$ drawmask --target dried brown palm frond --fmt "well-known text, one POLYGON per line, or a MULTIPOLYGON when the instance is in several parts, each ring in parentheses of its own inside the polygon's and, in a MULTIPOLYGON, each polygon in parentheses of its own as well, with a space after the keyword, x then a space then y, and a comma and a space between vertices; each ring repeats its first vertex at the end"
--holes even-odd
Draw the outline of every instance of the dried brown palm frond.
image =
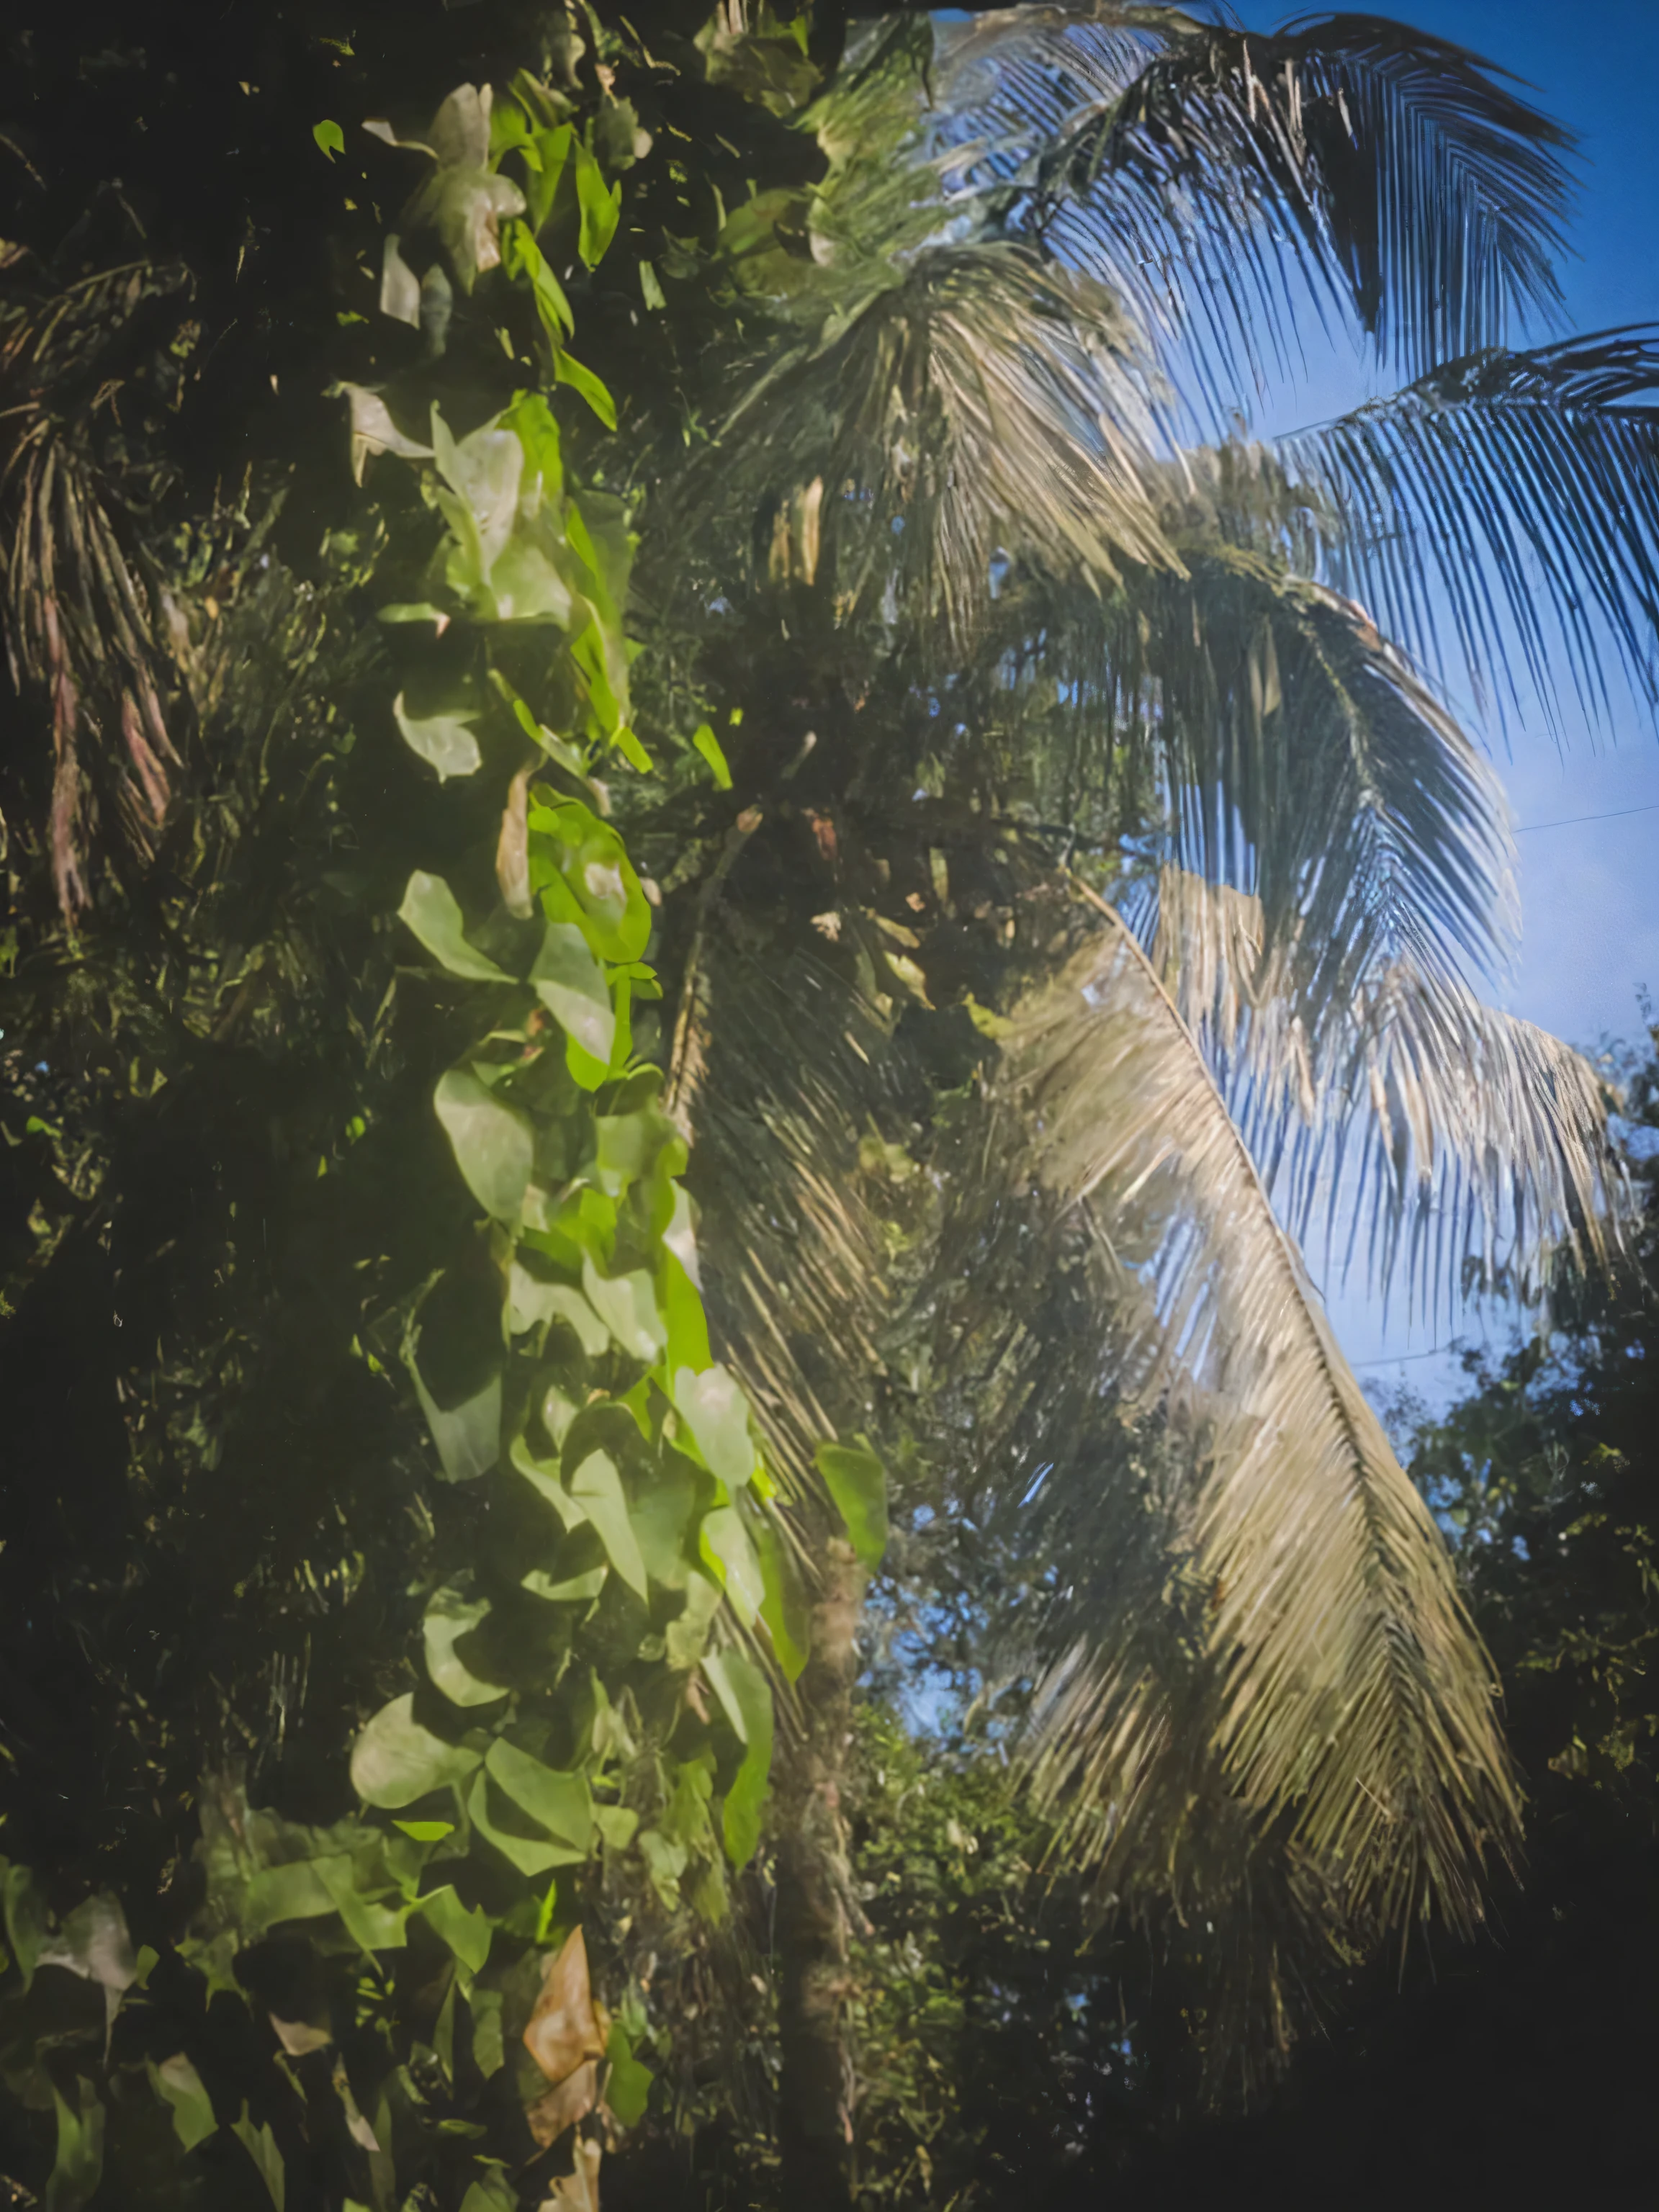
POLYGON ((68 920, 88 902, 88 807, 112 806, 132 848, 148 855, 170 801, 170 767, 179 760, 164 713, 169 672, 131 529, 131 471, 109 457, 102 434, 112 424, 118 445, 121 379, 108 357, 143 303, 181 289, 185 272, 137 262, 58 287, 47 281, 21 282, 21 256, 9 265, 15 282, 0 301, 0 584, 3 587, 8 653, 15 684, 42 687, 51 704, 54 763, 49 834, 52 873, 61 909, 68 920))
POLYGON ((1045 1632, 1053 1663, 1039 1696, 1030 1760, 1068 1843, 1115 1890, 1160 1877, 1194 1808, 1194 1761, 1208 1762, 1253 1835, 1304 1856, 1354 1928, 1381 1929, 1436 1909, 1461 1929, 1478 1918, 1483 1866, 1515 1844, 1519 1802, 1496 1719, 1492 1674, 1461 1605, 1441 1539, 1342 1358, 1295 1247, 1281 1227, 1197 1046, 1123 921, 1102 901, 1091 940, 1018 1012, 997 1081, 1007 1202, 1030 1209, 1032 1265, 1053 1271, 1058 1233, 1098 1304, 1097 1389, 1130 1406, 1173 1405, 1205 1439, 1186 1462, 1163 1567, 1103 1609, 1060 1590, 1045 1632), (1157 1658, 1172 1575, 1191 1593, 1178 1626, 1189 1655, 1178 1668, 1157 1658))

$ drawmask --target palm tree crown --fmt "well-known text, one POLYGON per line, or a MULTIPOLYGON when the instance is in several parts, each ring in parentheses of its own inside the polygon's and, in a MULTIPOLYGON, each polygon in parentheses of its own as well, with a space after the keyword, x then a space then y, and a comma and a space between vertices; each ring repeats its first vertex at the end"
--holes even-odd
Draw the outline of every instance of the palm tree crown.
MULTIPOLYGON (((731 618, 778 666, 812 656, 819 856, 841 840, 810 896, 837 951, 788 932, 775 879, 728 894, 768 916, 769 985, 738 943, 702 966, 705 1194, 725 1233, 732 1329, 752 1345, 748 1377, 796 1464, 826 1402, 805 1340, 908 1346, 934 1381, 896 1397, 960 1486, 1066 1557, 1023 1648, 1039 1679, 1024 1754, 1105 1891, 1254 1899, 1232 1965, 1253 2026, 1280 2033, 1284 1962, 1311 1931, 1373 1931, 1435 1908, 1468 1926, 1487 1858, 1514 1848, 1519 1811, 1486 1663, 1461 1607, 1439 1536, 1343 1359, 1294 1239, 1316 1221, 1429 1302, 1505 1273, 1528 1292, 1616 1254, 1625 1200, 1596 1074, 1565 1046, 1482 1002, 1515 942, 1514 855, 1500 787, 1444 703, 1448 652, 1478 684, 1568 684, 1593 709, 1608 648, 1650 699, 1659 525, 1654 337, 1635 331, 1516 352, 1514 326, 1553 307, 1570 142, 1485 61, 1368 15, 1312 18, 1273 36, 1110 1, 855 25, 832 76, 769 95, 823 157, 818 181, 761 197, 726 221, 718 266, 731 313, 722 423, 706 456, 660 483, 659 545, 701 544, 677 587, 719 603, 755 547, 758 594, 731 618), (880 1217, 894 1194, 858 1176, 860 1127, 915 1128, 919 1022, 956 1001, 994 1034, 963 1128, 930 1140, 949 1200, 884 1271, 880 1217), (1352 321, 1410 380, 1396 398, 1274 445, 1214 437, 1241 376, 1269 374, 1309 306, 1352 321), (745 1182, 718 1043, 722 1011, 769 991, 815 1006, 731 1054, 729 1080, 770 1085, 737 1119, 763 1122, 799 1200, 784 1236, 745 1182), (1187 1473, 1149 1507, 1114 1437, 1152 1413, 1185 1437, 1187 1473), (973 866, 1000 874, 991 916, 1013 949, 975 963, 963 950, 973 866), (914 808, 884 845, 867 823, 914 808)), ((784 35, 752 13, 710 47, 710 75, 741 84, 784 35)))

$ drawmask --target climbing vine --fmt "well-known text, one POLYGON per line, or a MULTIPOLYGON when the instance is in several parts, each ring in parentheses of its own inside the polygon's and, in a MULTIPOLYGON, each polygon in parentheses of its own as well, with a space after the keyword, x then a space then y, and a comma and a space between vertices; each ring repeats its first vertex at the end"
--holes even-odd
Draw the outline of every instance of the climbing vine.
MULTIPOLYGON (((641 133, 609 94, 584 118, 567 95, 521 74, 503 100, 464 84, 415 143, 430 165, 383 251, 380 309, 423 334, 422 359, 384 386, 346 385, 353 470, 370 508, 364 578, 386 639, 390 720, 429 773, 428 848, 410 852, 399 908, 413 993, 443 1046, 430 1103, 471 1207, 454 1250, 353 1351, 421 1409, 443 1486, 427 1547, 416 1677, 368 1718, 349 1752, 355 1814, 319 1826, 253 1803, 235 1772, 207 1777, 198 1795, 198 1907, 171 1957, 132 1947, 121 1901, 100 1892, 58 1923, 27 1867, 4 1866, 9 1960, 47 2038, 64 1970, 104 1994, 102 2063, 66 2027, 56 2062, 20 2076, 26 2101, 52 2104, 57 2148, 46 2202, 67 2212, 100 2188, 111 2106, 156 2173, 174 2160, 186 2196, 209 2145, 235 2202, 255 2169, 273 2203, 507 2208, 521 2200, 592 2205, 604 2145, 644 2116, 668 2033, 637 1957, 651 1930, 726 1916, 729 1878, 759 1847, 775 1733, 774 1685, 799 1675, 808 1644, 805 1595, 750 1406, 710 1344, 681 1129, 641 1018, 662 993, 651 958, 658 908, 613 819, 606 775, 653 772, 630 720, 626 604, 632 543, 621 501, 576 483, 555 398, 615 428, 610 393, 568 349, 575 318, 543 241, 560 227, 590 270, 610 246, 641 133), (198 2041, 173 2048, 146 2009, 154 1975, 200 1977, 198 2041), (467 319, 498 334, 514 379, 507 394, 449 373, 467 319), (239 2075, 206 2045, 228 2003, 258 2024, 239 2075), (273 2075, 297 2103, 273 2124, 273 2075)), ((880 1466, 864 1451, 830 1447, 825 1473, 856 1539, 879 1517, 880 1466)), ((684 740, 688 759, 729 785, 719 744, 705 725, 684 740)))

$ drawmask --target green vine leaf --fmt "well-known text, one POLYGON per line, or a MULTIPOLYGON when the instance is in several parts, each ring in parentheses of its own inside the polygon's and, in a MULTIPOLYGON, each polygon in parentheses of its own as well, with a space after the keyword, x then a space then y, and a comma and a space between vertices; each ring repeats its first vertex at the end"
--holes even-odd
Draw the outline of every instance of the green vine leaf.
POLYGON ((873 1571, 879 1566, 888 1542, 889 1523, 885 1467, 872 1450, 829 1443, 819 1446, 814 1458, 848 1529, 856 1555, 867 1571, 873 1571))
POLYGON ((764 1595, 759 1610, 769 1633, 777 1661, 790 1683, 797 1680, 805 1667, 810 1648, 810 1612, 799 1575, 776 1521, 763 1514, 757 1516, 752 1536, 760 1566, 764 1595))
POLYGON ((474 1975, 481 1972, 488 1960, 493 1933, 490 1917, 481 1907, 465 1907, 453 1886, 447 1885, 422 1895, 416 1908, 468 1972, 474 1975))
POLYGON ((448 1138, 461 1174, 479 1204, 495 1219, 517 1223, 534 1164, 534 1131, 527 1115, 502 1100, 468 1069, 453 1068, 441 1078, 434 1093, 434 1109, 448 1138))
POLYGON ((549 921, 529 979, 539 999, 568 1034, 593 1059, 608 1066, 615 1044, 616 1022, 611 994, 601 969, 580 927, 574 922, 549 921))
POLYGON ((508 1281, 508 1326, 514 1335, 523 1334, 540 1323, 557 1319, 569 1326, 575 1334, 586 1358, 596 1358, 610 1347, 611 1332, 580 1291, 566 1284, 546 1282, 531 1273, 517 1259, 510 1266, 508 1281))
POLYGON ((731 1650, 705 1658, 702 1670, 713 1685, 726 1716, 744 1749, 738 1774, 726 1793, 722 1813, 723 1839, 732 1864, 739 1869, 748 1863, 758 1845, 770 1771, 774 1734, 774 1711, 770 1690, 762 1669, 740 1652, 731 1650))
POLYGON ((232 2131, 242 2143, 263 2180, 276 2212, 285 2212, 285 2166, 269 2123, 255 2129, 249 2118, 247 2106, 244 2103, 239 2120, 232 2124, 232 2131))
POLYGON ((552 1769, 502 1739, 495 1741, 486 1758, 486 1771, 514 1802, 556 1838, 586 1855, 592 1846, 593 1829, 592 1807, 586 1777, 552 1769))
POLYGON ((392 1700, 372 1718, 356 1739, 350 1759, 352 1788, 365 1803, 381 1809, 400 1810, 436 1790, 459 1784, 481 1765, 481 1753, 439 1738, 414 1719, 412 1692, 392 1700))
POLYGON ((472 775, 481 765, 482 754, 471 726, 477 714, 471 711, 449 712, 425 717, 414 717, 406 709, 403 693, 393 701, 393 714, 400 732, 412 750, 434 769, 441 781, 472 775))
POLYGON ((561 348, 556 356, 555 371, 556 381, 572 387, 585 400, 606 428, 614 431, 618 422, 614 398, 600 379, 561 348))
POLYGON ((720 1364, 714 1363, 700 1373, 680 1368, 673 1377, 673 1404, 686 1423, 705 1464, 718 1479, 736 1489, 747 1484, 755 1474, 759 1459, 750 1427, 748 1402, 735 1378, 720 1364))
POLYGON ((667 1338, 650 1275, 640 1269, 613 1278, 600 1275, 591 1260, 584 1259, 583 1285, 589 1304, 605 1323, 617 1344, 633 1358, 652 1363, 660 1357, 667 1338))
POLYGON ((176 2136, 186 2154, 216 2132, 218 2125, 206 2087, 187 2054, 180 2051, 160 2063, 146 2060, 147 2072, 156 2097, 170 2107, 176 2136))
POLYGON ((471 946, 465 936, 462 912, 447 882, 440 877, 418 869, 410 874, 398 915, 422 944, 451 974, 477 981, 506 982, 511 980, 497 965, 471 946))
POLYGON ((45 2191, 46 2212, 75 2212, 94 2195, 102 2177, 106 2110, 93 2081, 82 2076, 76 2082, 76 2103, 69 2105, 55 2081, 50 2084, 57 2123, 56 2155, 45 2191))
POLYGON ((579 1863, 586 1855, 562 1843, 528 1838, 500 1828, 489 1815, 486 1778, 482 1771, 476 1778, 467 1802, 468 1814, 475 1829, 520 1872, 532 1880, 556 1867, 579 1863))
POLYGON ((499 1459, 501 1408, 501 1379, 498 1373, 470 1398, 450 1408, 441 1407, 432 1396, 412 1359, 409 1364, 416 1394, 435 1444, 445 1480, 457 1483, 472 1480, 489 1472, 499 1459))
POLYGON ((621 202, 621 184, 606 186, 598 161, 586 146, 578 140, 573 142, 576 185, 580 217, 578 251, 587 269, 595 269, 609 247, 618 224, 621 202))
POLYGON ((719 1506, 705 1515, 699 1528, 699 1554, 715 1576, 744 1627, 751 1627, 760 1613, 765 1594, 762 1569, 744 1518, 734 1506, 719 1506))
POLYGON ((466 1601, 453 1583, 439 1590, 428 1606, 422 1625, 426 1664, 429 1677, 443 1695, 458 1706, 469 1707, 495 1703, 509 1693, 506 1686, 476 1677, 454 1652, 458 1639, 479 1626, 492 1610, 489 1600, 466 1601))
POLYGON ((599 1450, 588 1455, 570 1480, 571 1497, 585 1510, 620 1578, 643 1600, 647 1594, 647 1583, 642 1556, 629 1516, 628 1502, 617 1468, 607 1453, 599 1450))
POLYGON ((604 2100, 617 2123, 624 2128, 636 2125, 645 2116, 654 2073, 635 2057, 630 2041, 620 2021, 612 2023, 607 2045, 609 2069, 604 2100))

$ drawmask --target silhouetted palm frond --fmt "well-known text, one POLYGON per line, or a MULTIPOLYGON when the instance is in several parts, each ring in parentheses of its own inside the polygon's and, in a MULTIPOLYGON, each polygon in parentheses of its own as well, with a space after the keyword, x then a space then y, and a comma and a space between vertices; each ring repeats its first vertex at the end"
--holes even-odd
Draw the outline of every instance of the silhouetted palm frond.
MULTIPOLYGON (((1146 309, 1183 323, 1197 307, 1201 327, 1223 359, 1251 355, 1253 324, 1283 348, 1295 319, 1285 279, 1294 274, 1361 322, 1384 356, 1418 374, 1443 359, 1504 343, 1517 316, 1559 305, 1551 256, 1558 250, 1568 178, 1559 156, 1571 137, 1504 88, 1502 71, 1450 42, 1367 14, 1308 18, 1274 35, 1187 22, 1172 36, 1174 10, 1146 10, 1169 44, 1132 85, 1069 119, 1040 162, 1043 184, 1062 222, 1053 240, 1146 309)), ((1065 33, 1045 27, 1041 39, 1050 52, 1065 33)))
POLYGON ((1513 699, 1516 657, 1546 702, 1556 696, 1553 630, 1559 635, 1579 701, 1592 711, 1607 699, 1599 648, 1610 639, 1639 696, 1659 696, 1653 640, 1659 613, 1659 334, 1644 328, 1599 333, 1530 353, 1480 352, 1437 368, 1403 391, 1327 426, 1281 441, 1278 450, 1291 472, 1337 519, 1323 548, 1333 581, 1374 603, 1387 629, 1419 657, 1441 660, 1435 590, 1444 593, 1459 652, 1474 682, 1502 668, 1513 699))

